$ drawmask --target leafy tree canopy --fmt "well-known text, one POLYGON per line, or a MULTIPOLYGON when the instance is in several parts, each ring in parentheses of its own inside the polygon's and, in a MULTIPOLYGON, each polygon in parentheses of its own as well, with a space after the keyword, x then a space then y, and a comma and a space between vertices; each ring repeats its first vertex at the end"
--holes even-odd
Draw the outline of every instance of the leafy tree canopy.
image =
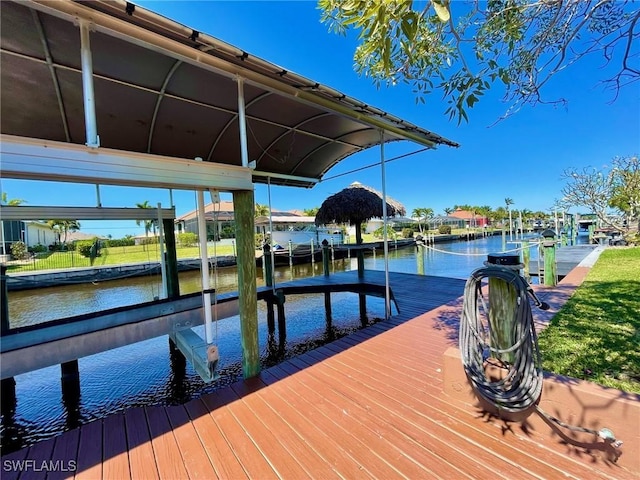
POLYGON ((256 203, 255 206, 255 217, 265 216, 269 216, 270 214, 270 210, 268 206, 269 205, 265 205, 256 203))
POLYGON ((505 117, 525 106, 543 103, 566 103, 564 99, 546 99, 541 91, 554 75, 586 56, 598 55, 615 69, 611 77, 602 80, 615 91, 640 79, 637 61, 640 11, 638 4, 628 0, 506 0, 470 1, 430 0, 423 2, 396 0, 320 0, 321 19, 334 32, 345 34, 351 27, 359 32, 359 44, 354 55, 356 72, 371 78, 376 85, 404 82, 411 84, 416 94, 416 101, 424 103, 424 96, 439 90, 447 104, 445 114, 451 119, 468 121, 468 112, 488 90, 497 86, 504 89, 503 101, 509 105, 505 117))
POLYGON ((17 206, 23 204, 21 203, 26 203, 25 200, 16 198, 12 199, 8 199, 7 193, 6 192, 2 192, 0 196, 0 204, 10 206, 17 206))
POLYGON ((600 169, 586 167, 581 170, 570 169, 564 172, 564 177, 568 182, 562 190, 564 206, 580 206, 588 208, 600 221, 602 225, 621 231, 631 228, 632 222, 636 222, 637 233, 640 233, 640 162, 637 156, 630 156, 626 157, 616 157, 611 161, 611 166, 600 169), (627 228, 623 228, 623 222, 611 215, 612 209, 622 214, 627 223, 627 228))
POLYGON ((316 216, 317 213, 319 209, 319 207, 312 207, 314 208, 304 209, 303 211, 306 216, 316 216))

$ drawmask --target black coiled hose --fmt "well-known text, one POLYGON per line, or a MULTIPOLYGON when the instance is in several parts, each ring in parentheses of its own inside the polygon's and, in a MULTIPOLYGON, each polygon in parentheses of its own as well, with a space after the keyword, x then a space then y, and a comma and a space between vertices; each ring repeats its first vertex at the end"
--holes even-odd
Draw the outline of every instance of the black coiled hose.
MULTIPOLYGON (((542 365, 529 298, 532 291, 525 279, 515 270, 497 265, 492 265, 474 271, 466 282, 464 296, 463 310, 460 324, 459 343, 463 365, 467 375, 478 395, 494 407, 500 415, 524 412, 537 404, 542 391, 543 377, 542 365), (516 311, 510 335, 511 345, 498 348, 492 344, 491 326, 488 320, 491 305, 487 305, 482 294, 482 280, 492 278, 501 279, 515 289, 516 299, 516 311), (488 378, 487 365, 496 367, 503 372, 498 378, 488 378)), ((534 297, 538 306, 541 303, 534 297)))

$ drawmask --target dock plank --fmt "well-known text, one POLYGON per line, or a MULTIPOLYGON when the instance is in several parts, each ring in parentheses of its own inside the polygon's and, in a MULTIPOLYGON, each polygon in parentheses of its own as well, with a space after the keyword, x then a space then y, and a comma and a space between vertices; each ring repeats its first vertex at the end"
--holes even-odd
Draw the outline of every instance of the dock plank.
POLYGON ((177 443, 172 430, 164 407, 145 407, 145 411, 151 436, 151 443, 156 464, 157 464, 158 475, 160 479, 166 479, 187 478, 187 473, 180 453, 180 449, 177 443))
POLYGON ((88 480, 102 478, 103 462, 103 424, 102 420, 96 420, 80 427, 80 434, 78 450, 76 460, 76 465, 77 469, 75 477, 76 480, 88 480))
POLYGON ((20 480, 34 480, 46 478, 48 471, 46 468, 42 468, 44 463, 51 461, 56 440, 55 438, 51 438, 35 444, 28 448, 27 459, 34 462, 24 470, 20 476, 20 480))
POLYGON ((131 408, 125 412, 125 421, 131 473, 131 478, 138 479, 159 479, 158 471, 154 457, 149 428, 143 407, 131 408))
POLYGON ((47 480, 57 480, 70 478, 74 478, 76 467, 75 461, 68 460, 77 455, 80 435, 80 430, 76 428, 70 431, 66 435, 55 437, 55 444, 52 456, 52 461, 56 463, 56 468, 47 474, 47 480))
POLYGON ((204 479, 219 478, 215 471, 207 454, 184 407, 185 406, 173 406, 166 408, 168 418, 177 441, 187 474, 191 480, 204 479))
POLYGON ((203 401, 208 410, 210 415, 222 433, 222 435, 250 478, 273 479, 279 478, 277 473, 248 435, 246 431, 233 415, 230 407, 220 408, 216 401, 222 397, 208 397, 204 396, 203 401))
POLYGON ((248 478, 247 474, 240 462, 229 445, 226 441, 218 427, 209 414, 209 410, 200 399, 195 399, 185 404, 185 408, 188 413, 194 428, 216 472, 218 478, 229 479, 239 479, 248 478))
POLYGON ((125 478, 130 478, 131 474, 129 462, 124 416, 121 412, 106 417, 103 422, 103 459, 102 478, 110 479, 125 478))
POLYGON ((3 480, 17 480, 22 472, 22 467, 27 457, 28 448, 23 448, 21 449, 2 456, 2 474, 1 476, 3 480))

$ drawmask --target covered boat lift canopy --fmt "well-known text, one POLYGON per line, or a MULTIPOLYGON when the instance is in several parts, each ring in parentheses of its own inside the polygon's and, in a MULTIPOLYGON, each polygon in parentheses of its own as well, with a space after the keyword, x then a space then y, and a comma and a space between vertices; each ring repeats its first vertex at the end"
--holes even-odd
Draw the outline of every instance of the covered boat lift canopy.
MULTIPOLYGON (((1 134, 0 155, 2 177, 97 184, 128 185, 233 192, 237 233, 240 310, 244 350, 243 369, 246 377, 256 374, 259 363, 257 344, 257 315, 253 235, 254 227, 253 182, 312 188, 339 161, 366 148, 391 141, 406 140, 431 148, 439 144, 458 146, 454 142, 200 32, 122 0, 58 1, 33 0, 29 1, 3 1, 0 5, 1 134)), ((89 212, 92 219, 104 209, 89 212)))
MULTIPOLYGON (((312 187, 334 165, 347 156, 380 143, 380 129, 385 132, 385 141, 409 140, 428 147, 457 144, 431 132, 216 39, 125 1, 37 1, 1 3, 2 134, 116 150, 133 153, 183 159, 200 158, 220 165, 243 166, 241 136, 246 136, 247 162, 256 161, 253 182, 263 182, 270 176, 272 184, 312 187), (95 120, 83 121, 92 104, 95 108, 95 120), (93 81, 93 98, 87 98, 87 80, 93 81)), ((25 172, 7 158, 3 158, 3 176, 36 177, 38 172, 25 172)), ((64 180, 65 172, 50 172, 49 176, 64 180)), ((95 171, 96 180, 102 180, 101 172, 95 171)))

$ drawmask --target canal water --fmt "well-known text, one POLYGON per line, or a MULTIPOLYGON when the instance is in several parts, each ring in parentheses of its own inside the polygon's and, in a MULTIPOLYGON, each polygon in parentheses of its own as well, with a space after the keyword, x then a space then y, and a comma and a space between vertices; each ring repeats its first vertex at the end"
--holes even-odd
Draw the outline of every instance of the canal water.
MULTIPOLYGON (((0 431, 3 454, 34 442, 133 406, 180 404, 241 379, 241 346, 238 316, 216 322, 215 336, 221 357, 219 367, 221 378, 212 384, 205 384, 190 366, 170 351, 167 335, 80 359, 80 393, 62 396, 59 365, 16 376, 16 404, 3 412, 0 431)), ((9 313, 12 327, 42 322, 89 312, 149 301, 159 294, 160 278, 156 275, 89 284, 66 285, 42 289, 13 292, 9 293, 9 313)), ((333 330, 327 332, 324 314, 324 295, 304 295, 288 297, 286 302, 287 324, 287 339, 284 348, 278 348, 268 339, 265 302, 259 302, 259 340, 263 367, 269 366, 357 330, 360 326, 357 294, 335 292, 332 296, 333 330)), ((500 237, 486 237, 475 240, 437 244, 431 249, 416 252, 414 248, 390 250, 389 271, 459 278, 467 278, 472 271, 482 266, 488 253, 498 252, 502 249, 500 237)), ((323 274, 321 263, 276 268, 276 283, 323 274)), ((235 267, 218 269, 216 280, 218 292, 237 291, 235 267)), ((180 273, 180 292, 187 293, 199 291, 201 283, 199 271, 180 273)), ((370 321, 378 321, 384 314, 384 299, 368 297, 367 312, 370 321)), ((384 258, 381 250, 365 258, 365 269, 384 270, 384 258)), ((335 272, 358 269, 353 258, 333 261, 330 268, 335 272)), ((258 269, 258 285, 264 285, 262 270, 258 269)), ((537 250, 532 248, 532 266, 537 258, 537 250)), ((518 244, 507 244, 507 250, 517 248, 518 244)), ((204 337, 202 326, 195 330, 204 337)))

